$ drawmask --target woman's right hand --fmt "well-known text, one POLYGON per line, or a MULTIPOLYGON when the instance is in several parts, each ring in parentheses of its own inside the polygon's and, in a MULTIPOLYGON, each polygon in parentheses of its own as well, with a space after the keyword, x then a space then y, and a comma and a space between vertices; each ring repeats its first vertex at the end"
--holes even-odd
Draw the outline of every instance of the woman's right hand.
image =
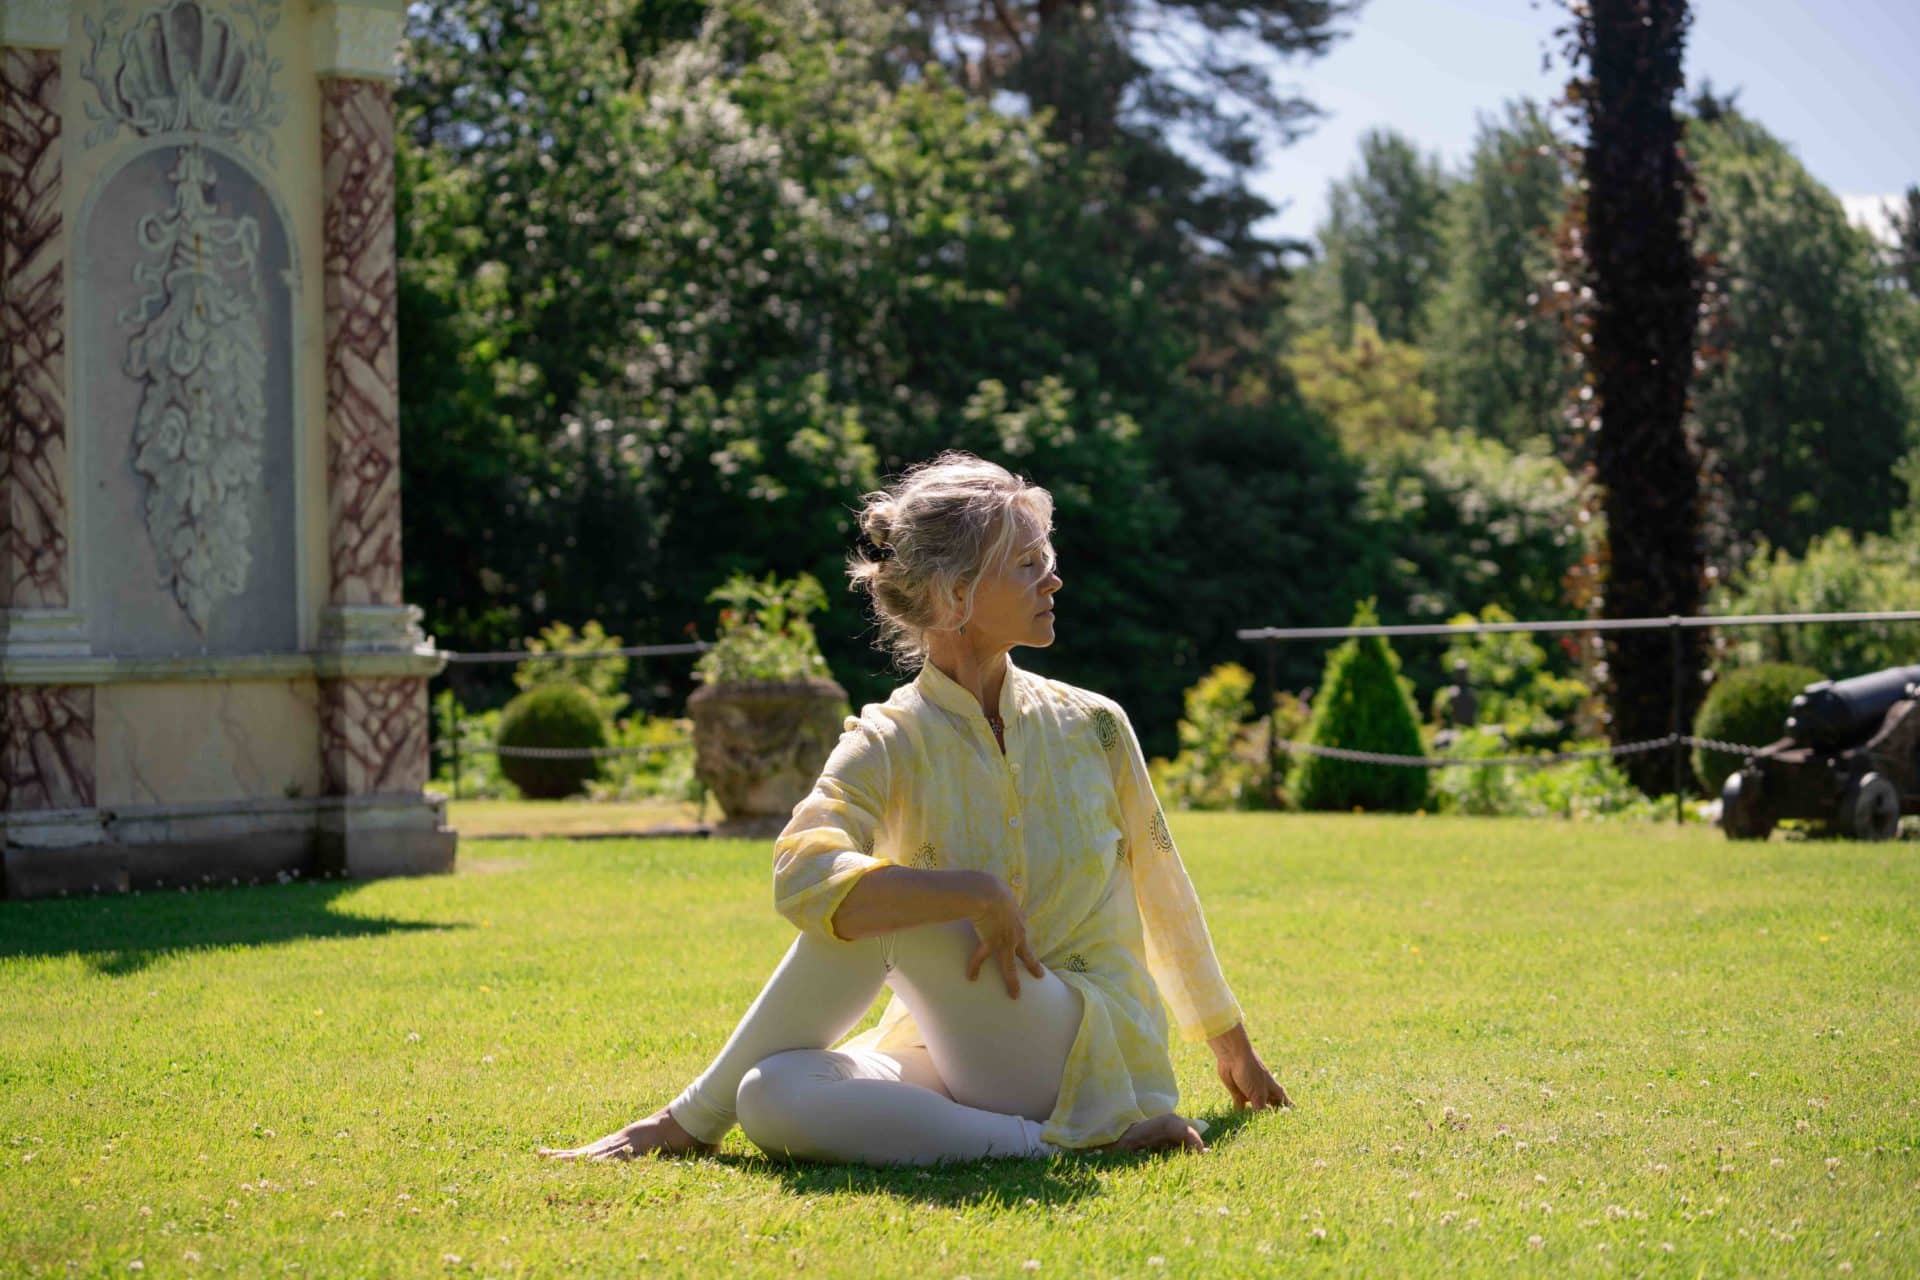
POLYGON ((1045 971, 1029 947, 1024 918, 1013 892, 1003 880, 989 872, 979 872, 980 882, 969 918, 979 941, 968 962, 967 975, 969 981, 975 980, 984 963, 992 956, 1002 973, 1011 999, 1019 997, 1018 965, 1023 962, 1035 978, 1043 977, 1045 971))

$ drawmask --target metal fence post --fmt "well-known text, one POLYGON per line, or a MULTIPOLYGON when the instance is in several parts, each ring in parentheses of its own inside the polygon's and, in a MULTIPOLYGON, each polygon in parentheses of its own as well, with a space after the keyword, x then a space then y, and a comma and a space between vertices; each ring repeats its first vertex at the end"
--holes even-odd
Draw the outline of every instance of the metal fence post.
POLYGON ((1669 730, 1672 737, 1671 754, 1675 822, 1680 825, 1684 821, 1682 788, 1684 753, 1680 726, 1682 703, 1683 668, 1680 619, 1676 614, 1668 617, 1670 645, 1671 680, 1669 730))
POLYGON ((458 684, 455 674, 458 668, 456 663, 448 666, 449 702, 448 719, 450 723, 449 740, 451 744, 452 780, 453 800, 461 799, 461 739, 463 728, 459 713, 458 684))
POLYGON ((1278 791, 1278 761, 1279 749, 1277 743, 1278 696, 1277 679, 1277 645, 1269 641, 1266 647, 1265 664, 1267 685, 1265 694, 1268 704, 1266 715, 1268 733, 1267 752, 1267 799, 1269 804, 1276 808, 1280 807, 1278 791))

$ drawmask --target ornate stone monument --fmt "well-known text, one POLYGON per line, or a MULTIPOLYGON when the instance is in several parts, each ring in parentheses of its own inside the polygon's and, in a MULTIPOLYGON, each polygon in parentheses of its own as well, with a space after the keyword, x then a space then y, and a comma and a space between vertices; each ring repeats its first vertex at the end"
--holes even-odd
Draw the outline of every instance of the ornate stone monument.
POLYGON ((0 819, 7 896, 229 882, 286 872, 371 875, 451 870, 454 847, 440 798, 429 794, 426 681, 443 663, 401 596, 391 94, 404 0, 0 0, 0 819))

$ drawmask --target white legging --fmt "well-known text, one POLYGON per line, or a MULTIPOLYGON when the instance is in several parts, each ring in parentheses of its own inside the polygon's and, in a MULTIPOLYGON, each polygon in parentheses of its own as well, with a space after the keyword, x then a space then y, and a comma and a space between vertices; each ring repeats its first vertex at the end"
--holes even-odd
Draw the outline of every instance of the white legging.
POLYGON ((715 1059, 668 1107, 680 1126, 702 1141, 718 1142, 737 1119, 748 1138, 769 1155, 872 1164, 921 1164, 988 1157, 1045 1156, 1058 1150, 1039 1136, 1054 1106, 1065 1064, 1081 1022, 1082 995, 1048 969, 1040 979, 1021 968, 1019 997, 1011 997, 991 956, 971 982, 964 969, 978 938, 968 922, 952 920, 844 942, 801 933, 715 1059), (927 1048, 890 1053, 827 1050, 860 1020, 884 986, 895 990, 924 1036, 927 1048))

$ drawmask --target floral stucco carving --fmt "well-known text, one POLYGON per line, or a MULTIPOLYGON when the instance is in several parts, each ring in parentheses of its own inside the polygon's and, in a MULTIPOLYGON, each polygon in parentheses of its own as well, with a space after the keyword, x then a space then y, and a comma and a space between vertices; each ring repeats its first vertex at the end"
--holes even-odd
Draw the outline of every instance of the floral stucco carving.
POLYGON ((252 217, 219 217, 208 197, 214 180, 210 164, 199 146, 182 147, 169 178, 175 185, 172 208, 144 216, 138 224, 138 241, 147 259, 134 267, 134 278, 149 291, 121 313, 120 323, 133 329, 125 369, 144 386, 133 437, 133 469, 147 481, 146 524, 176 600, 202 634, 215 604, 243 588, 250 563, 250 498, 260 484, 266 412, 266 360, 258 269, 259 225, 252 217))

